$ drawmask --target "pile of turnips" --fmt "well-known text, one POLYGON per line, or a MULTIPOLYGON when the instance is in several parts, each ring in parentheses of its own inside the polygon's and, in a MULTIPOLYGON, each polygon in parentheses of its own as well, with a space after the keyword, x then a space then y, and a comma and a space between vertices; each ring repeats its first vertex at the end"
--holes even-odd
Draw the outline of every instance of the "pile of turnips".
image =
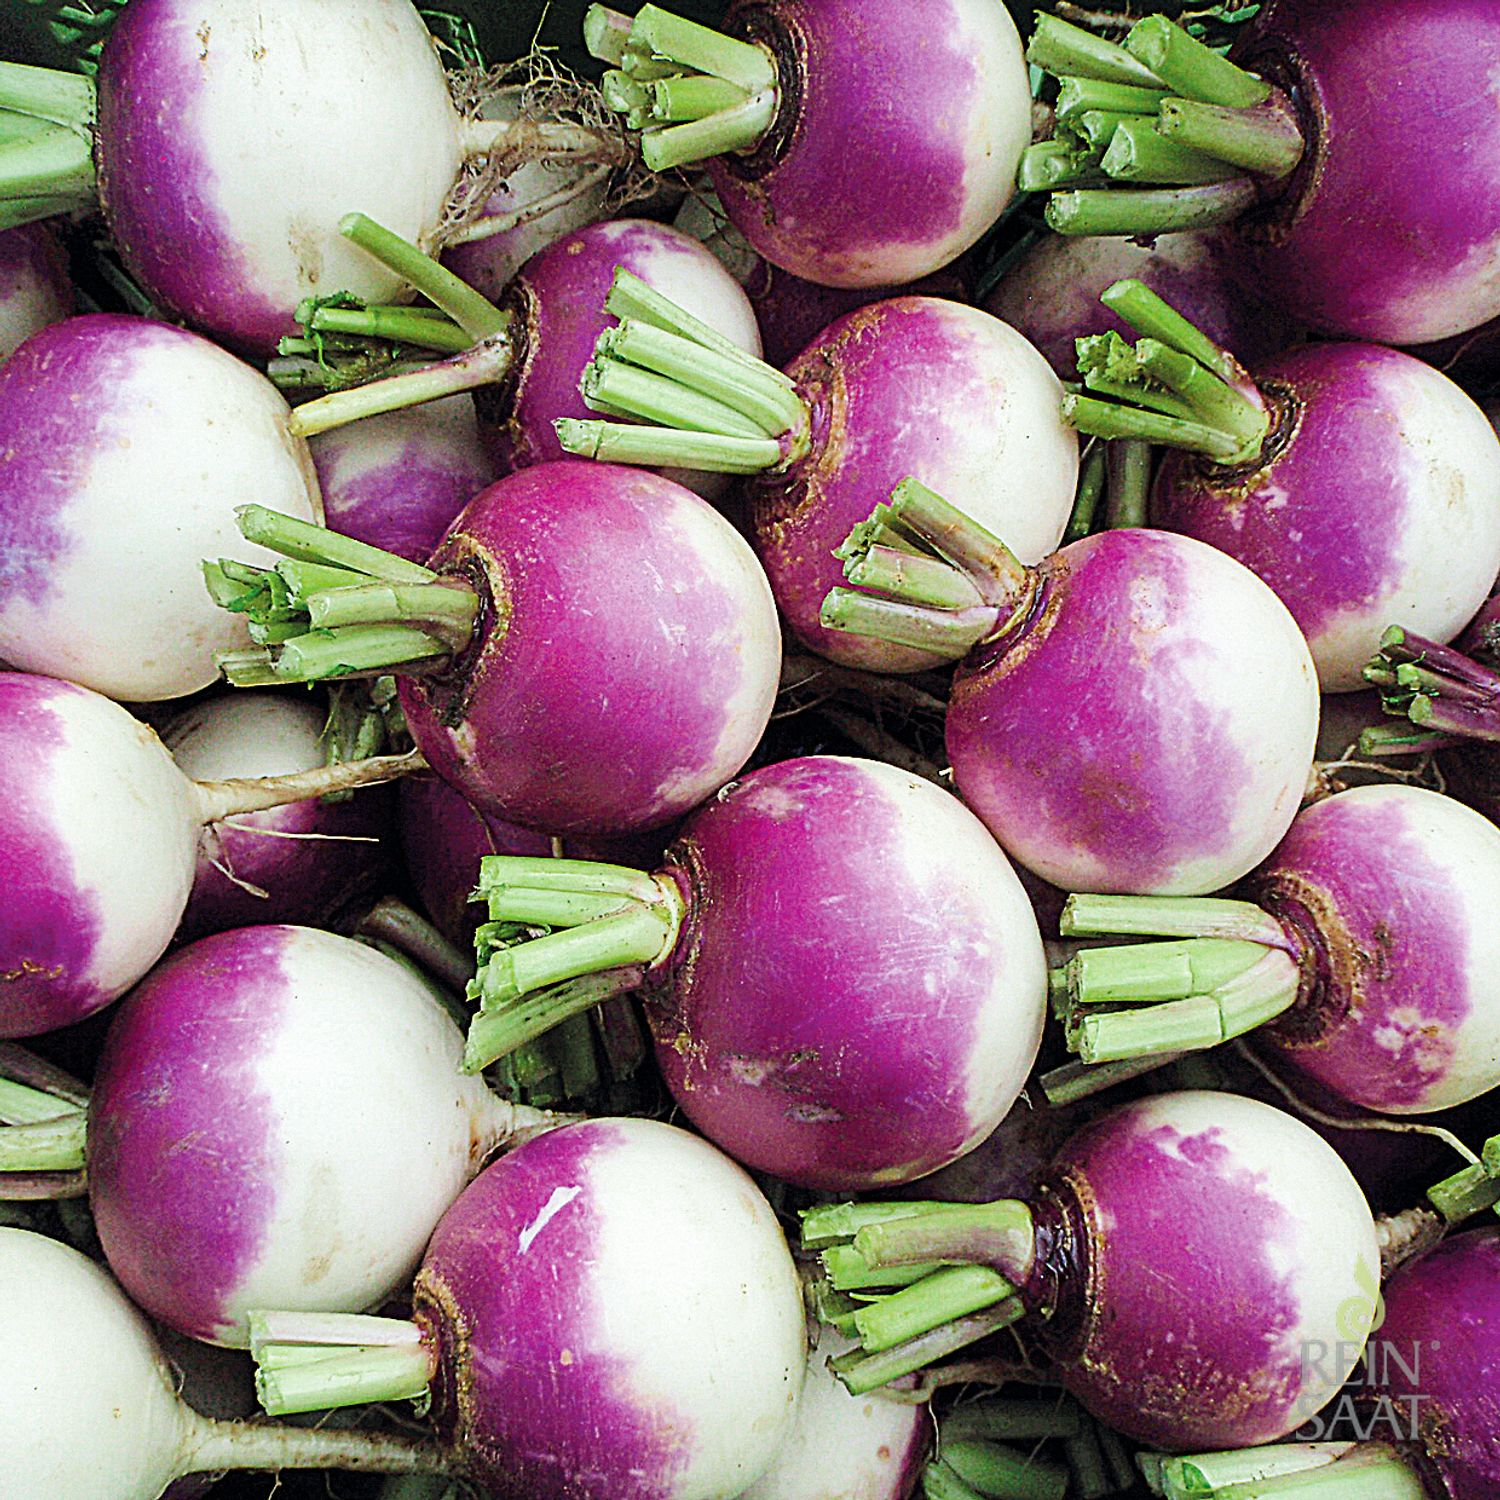
POLYGON ((91 10, 36 6, 75 70, 0 59, 0 1359, 0 1494, 44 1500, 323 1496, 330 1468, 347 1500, 1484 1500, 1500 1495, 1500 944, 1492 917, 1500 871, 1500 174, 1500 11, 1465 0, 1113 8, 957 0, 704 0, 549 11, 586 78, 543 44, 492 67, 485 32, 533 17, 392 0, 120 0, 91 10))

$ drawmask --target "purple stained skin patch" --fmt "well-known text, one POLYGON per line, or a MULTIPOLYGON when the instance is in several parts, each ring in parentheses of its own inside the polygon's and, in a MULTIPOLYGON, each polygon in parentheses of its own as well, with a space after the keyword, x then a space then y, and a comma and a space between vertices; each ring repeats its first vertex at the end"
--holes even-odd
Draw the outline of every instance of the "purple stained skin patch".
POLYGON ((727 155, 705 163, 725 211, 755 250, 766 259, 807 279, 834 285, 889 281, 892 250, 907 247, 928 262, 910 274, 921 274, 952 258, 940 248, 960 232, 965 210, 964 177, 971 164, 962 139, 973 118, 996 109, 975 58, 962 44, 966 29, 949 0, 923 0, 919 39, 910 38, 915 19, 909 0, 864 0, 858 5, 810 0, 741 1, 726 16, 725 30, 737 36, 746 25, 762 40, 768 13, 787 32, 802 91, 783 146, 768 164, 727 155))
POLYGON ((1086 1310, 1065 1355, 1065 1383, 1091 1413, 1140 1443, 1177 1452, 1245 1446, 1273 1440, 1293 1426, 1302 1383, 1301 1355, 1297 1340, 1300 1315, 1295 1277, 1282 1267, 1306 1239, 1268 1182, 1238 1161, 1231 1134, 1216 1127, 1193 1134, 1154 1120, 1150 1101, 1113 1112, 1076 1133, 1055 1163, 1051 1180, 1076 1196, 1085 1228, 1080 1273, 1086 1280, 1086 1310))
POLYGON ((698 517, 690 528, 682 507, 707 507, 694 494, 648 471, 578 460, 523 469, 481 493, 460 516, 431 561, 434 569, 463 575, 466 566, 483 568, 507 618, 458 669, 467 674, 461 687, 445 678, 405 678, 400 694, 413 734, 433 768, 483 811, 550 833, 623 833, 667 823, 709 794, 721 743, 744 741, 744 754, 723 769, 720 782, 737 772, 764 725, 750 723, 747 684, 771 668, 753 660, 761 618, 745 565, 722 550, 718 568, 706 554, 735 540, 713 536, 705 547, 698 517))
POLYGON ((1319 329, 1387 344, 1437 340, 1476 326, 1500 312, 1500 14, 1492 0, 1361 0, 1356 17, 1324 0, 1280 0, 1265 10, 1237 56, 1245 65, 1296 81, 1312 126, 1310 155, 1291 180, 1291 221, 1283 222, 1273 207, 1266 224, 1241 220, 1236 237, 1237 272, 1249 286, 1319 329))
MULTIPOLYGON (((675 1100, 707 1136, 740 1161, 802 1186, 841 1191, 911 1180, 952 1161, 986 1126, 970 1114, 969 1083, 981 1019, 994 1001, 996 969, 1016 962, 1026 935, 1008 932, 982 901, 983 875, 963 860, 921 885, 911 875, 909 808, 900 814, 885 777, 872 775, 867 762, 815 755, 766 767, 739 781, 689 819, 666 861, 689 903, 674 954, 647 991, 658 1060, 675 1100)), ((1028 1021, 1017 1009, 1016 1033, 1025 1037, 1028 1021)))
POLYGON ((16 673, 0 673, 0 756, 6 768, 4 810, 0 818, 0 862, 5 889, 0 928, 0 1037, 26 1037, 80 1020, 111 998, 88 978, 102 932, 98 900, 80 889, 68 856, 66 830, 57 826, 58 809, 53 804, 51 760, 68 744, 62 720, 52 705, 56 700, 84 691, 53 679, 16 673))
POLYGON ((1167 889, 1178 869, 1215 854, 1229 842, 1250 770, 1226 731, 1227 711, 1217 702, 1223 668, 1195 647, 1177 623, 1201 588, 1188 561, 1164 533, 1124 529, 1088 537, 1041 563, 1043 593, 1029 623, 992 659, 978 649, 958 668, 947 718, 947 748, 961 793, 1011 855, 1047 877, 1075 889, 1136 893, 1167 889), (1081 884, 1058 879, 1073 861, 1081 884))
MULTIPOLYGON (((1500 1228, 1486 1227, 1456 1236, 1402 1270, 1389 1282, 1385 1294, 1386 1316, 1367 1357, 1367 1372, 1375 1393, 1389 1400, 1406 1436, 1409 1416, 1415 1415, 1421 1444, 1444 1480, 1443 1500, 1493 1500, 1500 1492, 1500 1228)), ((1389 1429, 1376 1427, 1377 1437, 1389 1429)))
POLYGON ((132 1298, 151 1314, 192 1337, 213 1341, 231 1319, 226 1305, 255 1263, 274 1212, 279 1166, 276 1114, 256 1072, 289 993, 281 959, 291 928, 255 927, 218 934, 185 948, 158 966, 123 1002, 106 1040, 90 1104, 87 1167, 92 1211, 109 1264, 132 1298))
POLYGON ((1340 1097, 1369 1109, 1400 1112, 1420 1110, 1431 1093, 1442 1085, 1456 1054, 1457 1036, 1474 1007, 1466 897, 1452 858, 1442 858, 1441 831, 1425 829, 1418 809, 1406 809, 1393 798, 1366 799, 1349 792, 1314 805, 1300 814, 1272 856, 1257 872, 1249 890, 1267 908, 1315 930, 1319 985, 1279 1021, 1257 1033, 1260 1044, 1293 1062, 1340 1097))
POLYGON ((462 1452, 467 1471, 498 1500, 660 1500, 674 1493, 674 1480, 693 1452, 690 1419, 681 1411, 649 1406, 633 1390, 630 1362, 611 1350, 606 1300, 613 1289, 595 1284, 601 1217, 593 1201, 592 1166, 599 1156, 630 1148, 626 1134, 610 1122, 585 1122, 537 1138, 485 1169, 444 1216, 430 1242, 414 1293, 414 1318, 435 1341, 443 1357, 433 1386, 435 1419, 445 1444, 462 1452))
POLYGON ((278 306, 257 295, 254 271, 214 198, 216 176, 199 144, 198 112, 208 107, 208 89, 202 78, 200 57, 206 45, 200 16, 181 0, 134 0, 113 26, 98 77, 96 156, 100 197, 115 242, 129 268, 159 305, 203 332, 230 342, 273 350, 280 336, 297 332, 291 308, 278 306))

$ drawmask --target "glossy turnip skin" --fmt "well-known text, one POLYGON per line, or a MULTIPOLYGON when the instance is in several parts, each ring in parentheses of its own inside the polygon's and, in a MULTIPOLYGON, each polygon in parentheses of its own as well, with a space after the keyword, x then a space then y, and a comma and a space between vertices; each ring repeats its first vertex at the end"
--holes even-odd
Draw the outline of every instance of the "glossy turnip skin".
POLYGON ((1130 339, 1134 331, 1099 302, 1100 294, 1119 279, 1137 278, 1161 296, 1218 345, 1232 351, 1242 364, 1251 365, 1281 350, 1294 339, 1292 323, 1230 277, 1228 247, 1219 239, 1205 234, 1183 233, 1157 236, 1148 247, 1128 238, 1047 236, 1002 278, 983 302, 984 309, 1014 327, 1040 350, 1061 380, 1077 380, 1076 338, 1112 331, 1130 339))
POLYGON ((432 40, 410 0, 319 0, 315 24, 304 0, 134 0, 114 26, 100 62, 96 159, 101 202, 126 264, 160 307, 212 336, 254 351, 272 353, 280 336, 296 332, 292 311, 303 298, 347 290, 375 304, 393 302, 402 288, 398 278, 339 236, 338 221, 351 210, 362 211, 411 241, 434 228, 463 161, 459 120, 432 40))
POLYGON ((1247 883, 1247 892, 1279 918, 1304 969, 1303 987, 1296 1006, 1256 1035, 1262 1048, 1289 1061, 1344 1099, 1372 1110, 1400 1114, 1424 1113, 1460 1104, 1500 1085, 1500 938, 1492 918, 1500 865, 1500 831, 1487 819, 1450 798, 1419 788, 1390 784, 1353 789, 1304 809, 1274 853, 1247 883))
POLYGON ((87 1167, 91 1204, 109 1265, 137 1303, 159 1319, 196 1338, 243 1348, 247 1341, 245 1314, 262 1307, 350 1313, 378 1306, 406 1284, 436 1223, 512 1125, 511 1110, 478 1079, 460 1074, 462 1036, 423 984, 401 965, 360 943, 310 928, 266 926, 235 929, 188 946, 152 971, 121 1007, 106 1039, 89 1108, 87 1167))
POLYGON ((47 227, 38 223, 19 226, 0 232, 0 361, 7 357, 27 338, 44 326, 63 320, 73 311, 74 295, 63 250, 47 227))
POLYGON ((600 335, 617 322, 603 307, 618 267, 623 268, 755 357, 761 353, 761 341, 752 306, 735 280, 700 242, 669 226, 641 219, 616 219, 575 229, 532 257, 516 276, 503 302, 515 311, 523 342, 517 366, 501 387, 485 388, 478 394, 483 437, 502 473, 566 457, 553 426, 554 418, 592 418, 578 388, 600 335))
POLYGON ((482 492, 459 517, 429 562, 435 570, 487 591, 477 636, 449 672, 402 679, 401 699, 413 737, 435 770, 482 810, 551 833, 618 833, 664 825, 704 799, 739 771, 761 736, 777 692, 781 640, 770 589, 750 550, 726 520, 691 492, 646 470, 572 461, 526 468, 482 492))
POLYGON ((0 675, 0 751, 7 769, 7 792, 0 810, 0 863, 6 872, 0 931, 0 1037, 27 1036, 71 1024, 109 1003, 139 979, 169 945, 193 882, 198 828, 190 785, 152 730, 102 696, 59 679, 5 672, 0 675))
POLYGON ((829 1368, 829 1360, 855 1347, 848 1339, 827 1328, 810 1354, 795 1426, 769 1470, 742 1494, 741 1500, 905 1500, 915 1492, 935 1427, 925 1403, 892 1400, 878 1392, 857 1397, 850 1394, 829 1368))
MULTIPOLYGON (((394 788, 368 787, 342 800, 313 799, 216 823, 203 832, 191 895, 177 935, 183 941, 240 926, 285 922, 321 927, 388 878, 394 788)), ((326 763, 327 704, 268 692, 222 695, 196 703, 165 727, 164 740, 181 770, 195 780, 274 776, 313 769, 326 763)))
POLYGON ((977 240, 1013 195, 1016 164, 1031 135, 1029 86, 1015 25, 999 0, 929 0, 918 19, 905 0, 743 0, 729 9, 724 30, 769 45, 781 63, 781 108, 765 139, 748 155, 726 154, 705 164, 726 211, 761 256, 805 279, 834 286, 891 285, 912 281, 949 263, 977 240))
POLYGON ((1391 1355, 1382 1360, 1375 1391, 1395 1402, 1397 1411, 1415 1415, 1422 1449, 1440 1477, 1442 1488, 1432 1491, 1441 1500, 1489 1500, 1500 1491, 1500 1230, 1487 1226, 1450 1239, 1398 1273, 1385 1288, 1386 1316, 1378 1338, 1391 1355))
POLYGON ((1035 602, 1015 629, 972 651, 959 668, 947 712, 947 748, 960 792, 1012 857, 1063 889, 1136 894, 1205 894, 1244 876, 1275 847, 1297 812, 1312 756, 1318 717, 1317 684, 1306 644, 1284 605, 1248 569, 1202 542, 1157 531, 1124 529, 1087 537, 1042 562, 1035 602))
POLYGON ((1059 543, 1072 507, 1077 469, 1077 436, 1060 418, 1061 385, 1036 350, 1007 325, 971 307, 932 297, 898 297, 857 310, 830 325, 787 367, 811 413, 811 450, 787 469, 748 480, 753 540, 791 631, 810 649, 842 665, 887 672, 917 671, 940 663, 928 652, 827 629, 819 621, 823 598, 844 579, 835 549, 904 478, 915 475, 1004 541, 1022 562, 1035 563, 1059 543))
POLYGON ((730 787, 688 821, 662 867, 686 901, 676 946, 647 980, 647 1010, 665 1080, 687 1117, 738 1160, 804 1187, 845 1190, 906 1182, 955 1160, 989 1133, 1015 1101, 1037 1052, 1044 1015, 1045 964, 1034 917, 1015 873, 977 819, 933 785, 879 762, 814 755, 762 768, 730 787))
POLYGON ((1500 15, 1487 0, 1361 0, 1337 6, 1322 0, 1278 0, 1264 9, 1235 59, 1294 92, 1309 150, 1286 187, 1263 211, 1235 225, 1235 262, 1249 285, 1316 329, 1376 342, 1408 344, 1438 339, 1473 328, 1500 313, 1500 111, 1494 106, 1500 61, 1500 15))
POLYGON ((0 367, 0 656, 15 668, 67 678, 121 700, 146 701, 186 696, 216 680, 213 653, 249 644, 243 619, 215 605, 204 586, 201 560, 228 555, 267 565, 272 554, 245 544, 234 522, 236 506, 259 502, 309 522, 319 515, 318 487, 306 445, 287 431, 288 405, 274 386, 255 370, 197 334, 142 318, 100 313, 67 320, 36 333, 0 367))
POLYGON ((804 1320, 797 1276, 776 1218, 742 1169, 688 1132, 647 1119, 601 1119, 570 1126, 529 1143, 487 1169, 443 1217, 415 1283, 414 1316, 437 1360, 432 1411, 440 1436, 495 1500, 731 1500, 767 1467, 791 1430, 806 1359, 804 1320))
POLYGON ((1153 524, 1194 536, 1237 558, 1275 588, 1307 636, 1324 692, 1356 691, 1365 685, 1360 671, 1377 651, 1383 631, 1395 623, 1443 644, 1455 637, 1488 595, 1500 566, 1500 442, 1478 406, 1453 381, 1408 355, 1372 344, 1319 343, 1291 351, 1255 368, 1255 380, 1271 401, 1276 423, 1261 460, 1230 469, 1182 452, 1167 453, 1150 499, 1153 524))
POLYGON ((418 563, 424 561, 464 506, 500 475, 480 440, 473 400, 463 393, 426 405, 377 415, 311 437, 309 446, 322 494, 326 521, 329 528, 418 563))
POLYGON ((1037 1268, 1024 1294, 1030 1306, 1052 1313, 1041 1336, 1070 1389, 1094 1415, 1138 1443, 1171 1451, 1222 1449, 1270 1442, 1293 1432, 1337 1393, 1373 1322, 1380 1261, 1368 1204, 1336 1153, 1302 1122, 1268 1105, 1226 1093, 1188 1091, 1141 1100, 1112 1112, 1079 1131, 1057 1157, 1038 1205, 1037 1268))

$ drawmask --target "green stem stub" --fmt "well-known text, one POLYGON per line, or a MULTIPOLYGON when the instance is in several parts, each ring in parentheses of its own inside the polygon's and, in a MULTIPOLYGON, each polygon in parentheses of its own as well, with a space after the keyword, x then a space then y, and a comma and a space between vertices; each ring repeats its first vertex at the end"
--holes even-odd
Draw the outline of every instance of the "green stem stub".
POLYGON ((476 933, 477 968, 467 993, 481 1008, 471 1028, 464 1068, 473 1072, 543 1034, 552 1027, 638 985, 648 969, 672 953, 686 906, 676 883, 624 867, 569 860, 490 856, 482 860, 478 896, 487 902, 489 919, 476 933))
POLYGON ((404 1320, 342 1314, 255 1312, 249 1314, 251 1352, 257 1366, 256 1387, 262 1407, 273 1416, 377 1402, 424 1398, 436 1363, 417 1326, 404 1320))
POLYGON ((470 642, 480 606, 474 590, 397 556, 323 528, 253 505, 236 511, 244 537, 282 555, 284 562, 269 570, 226 559, 204 562, 205 585, 219 607, 246 615, 257 650, 219 653, 216 659, 229 681, 240 687, 351 676, 376 676, 460 651, 470 642))
POLYGON ((0 228, 8 228, 63 213, 86 211, 98 205, 92 143, 97 98, 91 80, 71 73, 6 62, 0 64, 0 107, 6 127, 0 135, 0 228))
POLYGON ((584 40, 592 55, 612 67, 604 97, 608 106, 624 114, 630 127, 642 131, 642 153, 651 170, 662 171, 727 152, 753 150, 770 129, 780 108, 778 66, 767 47, 736 39, 652 5, 644 5, 633 19, 594 4, 585 15, 584 40))
POLYGON ((1363 677, 1379 690, 1386 713, 1407 719, 1425 735, 1446 735, 1471 739, 1500 740, 1500 674, 1457 650, 1393 625, 1383 634, 1379 652, 1364 668, 1363 677))
POLYGON ((1483 1158, 1432 1187, 1427 1194, 1428 1200, 1450 1226, 1455 1226, 1476 1215, 1492 1208, 1500 1213, 1500 1135, 1486 1142, 1483 1158))
POLYGON ((1272 424, 1267 403, 1231 354, 1214 343, 1139 280, 1116 281, 1101 296, 1101 302, 1145 335, 1133 346, 1112 333, 1078 339, 1078 365, 1088 387, 1118 399, 1109 402, 1073 394, 1064 397, 1063 417, 1081 430, 1106 439, 1155 442, 1203 453, 1218 462, 1237 465, 1259 461, 1272 424))

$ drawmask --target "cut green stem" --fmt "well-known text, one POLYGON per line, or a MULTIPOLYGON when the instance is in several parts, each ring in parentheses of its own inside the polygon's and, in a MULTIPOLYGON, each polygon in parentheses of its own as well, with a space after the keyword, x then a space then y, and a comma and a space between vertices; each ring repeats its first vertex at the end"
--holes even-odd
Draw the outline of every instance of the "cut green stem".
POLYGON ((1261 103, 1272 95, 1270 86, 1187 33, 1184 29, 1164 15, 1147 16, 1132 29, 1123 43, 1126 51, 1178 96, 1211 104, 1243 108, 1261 103))
POLYGON ((645 965, 634 965, 592 974, 527 995, 503 1007, 480 1012, 470 1023, 462 1066, 464 1073, 474 1074, 529 1043, 571 1017, 585 1013, 601 1003, 638 989, 645 975, 645 965))
POLYGON ((462 327, 446 318, 433 318, 409 309, 382 306, 362 309, 327 307, 317 308, 311 313, 307 327, 320 331, 352 334, 401 342, 450 354, 468 349, 475 341, 462 327))
POLYGON ((1274 180, 1287 176, 1298 164, 1305 150, 1305 140, 1295 120, 1278 104, 1268 103, 1244 110, 1182 99, 1164 99, 1155 127, 1160 137, 1259 176, 1274 180))
POLYGON ((1103 171, 1114 181, 1171 185, 1199 185, 1231 180, 1236 174, 1236 168, 1209 154, 1165 137, 1157 132, 1154 121, 1138 116, 1119 117, 1111 134, 1101 164, 1103 171))
POLYGON ((1011 1297, 979 1312, 949 1322, 887 1350, 874 1354, 855 1353, 832 1362, 836 1375, 852 1395, 861 1395, 922 1368, 1019 1321, 1026 1313, 1020 1297, 1011 1297))
POLYGON ((31 1123, 8 1126, 0 1130, 0 1172, 76 1172, 84 1167, 88 1112, 70 1107, 64 1112, 31 1123))
POLYGON ((1172 938, 1214 937, 1243 939, 1284 948, 1288 939, 1276 919, 1252 902, 1213 897, 1139 896, 1076 894, 1069 896, 1058 922, 1063 937, 1112 934, 1172 938))
POLYGON ((1143 527, 1148 523, 1150 482, 1152 471, 1152 451, 1149 442, 1132 439, 1119 439, 1102 446, 1107 455, 1109 480, 1106 525, 1108 529, 1143 527))
POLYGON ((283 1314, 251 1312, 249 1318, 258 1398, 268 1414, 281 1415, 353 1405, 423 1397, 436 1367, 434 1352, 425 1345, 415 1324, 400 1320, 336 1314, 283 1314))
POLYGON ((855 1231, 852 1245, 871 1267, 898 1266, 928 1261, 979 1264, 995 1269, 1013 1282, 1024 1282, 1032 1270, 1035 1251, 1032 1216, 1025 1203, 1006 1199, 989 1203, 934 1205, 915 1215, 868 1224, 855 1231))
POLYGON ((1163 89, 1163 82, 1152 70, 1124 48, 1046 13, 1037 13, 1033 35, 1026 49, 1026 60, 1031 65, 1058 76, 1084 78, 1130 85, 1146 89, 1163 89))
POLYGON ((1059 234, 1073 235, 1136 236, 1201 230, 1233 222, 1255 202, 1259 192, 1250 178, 1236 178, 1229 181, 1191 187, 1145 189, 1083 189, 1056 193, 1049 201, 1045 214, 1048 225, 1059 234))

